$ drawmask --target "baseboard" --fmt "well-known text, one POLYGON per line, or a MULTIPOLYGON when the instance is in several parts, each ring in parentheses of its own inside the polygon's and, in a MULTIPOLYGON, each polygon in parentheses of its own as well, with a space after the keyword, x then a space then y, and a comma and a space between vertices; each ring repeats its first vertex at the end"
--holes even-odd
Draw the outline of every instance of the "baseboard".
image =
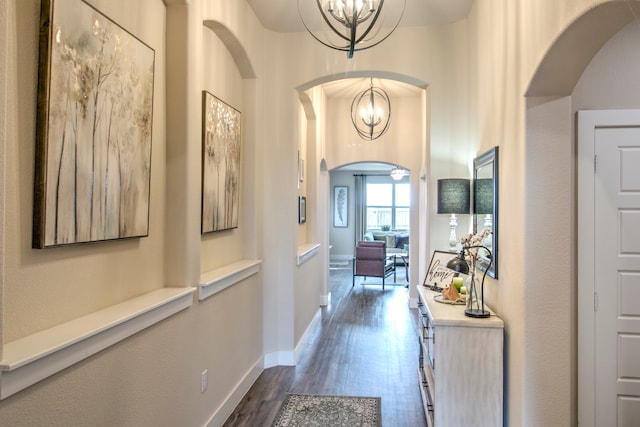
POLYGON ((261 356, 247 372, 221 405, 217 409, 205 425, 205 427, 218 427, 223 425, 252 386, 263 371, 264 362, 264 358, 261 356))
POLYGON ((295 351, 280 351, 268 353, 264 355, 264 370, 275 366, 295 366, 295 351))
POLYGON ((328 306, 331 299, 331 293, 329 292, 328 294, 320 296, 320 300, 319 304, 321 307, 325 307, 328 306))
POLYGON ((302 355, 306 351, 312 337, 316 334, 317 330, 321 325, 321 309, 318 309, 298 343, 294 351, 283 351, 268 353, 264 355, 264 370, 276 366, 295 366, 300 359, 302 355))
POLYGON ((295 361, 297 365, 302 355, 307 349, 311 340, 316 334, 317 330, 321 327, 321 311, 319 308, 311 321, 308 326, 295 349, 295 361))
POLYGON ((418 298, 410 298, 409 301, 409 308, 413 309, 417 309, 418 305, 418 298))

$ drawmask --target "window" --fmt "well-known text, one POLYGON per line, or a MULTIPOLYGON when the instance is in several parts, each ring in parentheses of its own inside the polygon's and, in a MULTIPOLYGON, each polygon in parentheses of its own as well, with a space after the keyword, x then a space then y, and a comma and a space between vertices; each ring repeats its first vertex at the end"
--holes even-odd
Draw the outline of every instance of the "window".
POLYGON ((410 185, 407 183, 367 183, 366 195, 367 205, 367 229, 382 229, 383 226, 389 225, 392 230, 409 230, 410 210, 410 185))

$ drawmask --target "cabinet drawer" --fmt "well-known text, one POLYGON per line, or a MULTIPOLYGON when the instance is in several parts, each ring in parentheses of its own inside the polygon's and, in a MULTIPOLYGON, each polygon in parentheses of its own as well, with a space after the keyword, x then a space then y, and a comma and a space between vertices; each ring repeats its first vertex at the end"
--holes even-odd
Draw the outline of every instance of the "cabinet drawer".
POLYGON ((435 369, 435 348, 434 344, 435 336, 435 330, 427 308, 421 298, 418 302, 419 320, 419 325, 426 353, 426 358, 432 370, 435 369))

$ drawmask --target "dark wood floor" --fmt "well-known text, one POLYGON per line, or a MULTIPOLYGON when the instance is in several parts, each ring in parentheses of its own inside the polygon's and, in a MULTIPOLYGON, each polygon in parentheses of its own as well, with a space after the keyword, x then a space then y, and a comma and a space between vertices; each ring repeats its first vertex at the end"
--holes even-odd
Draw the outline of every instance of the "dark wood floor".
MULTIPOLYGON (((382 413, 382 423, 383 427, 426 426, 420 395, 417 372, 418 347, 416 330, 415 311, 408 308, 408 289, 403 286, 389 286, 390 277, 383 292, 380 285, 360 285, 361 278, 356 278, 356 286, 352 288, 350 265, 344 268, 331 270, 331 304, 322 309, 322 325, 297 366, 293 367, 280 366, 266 369, 261 375, 223 426, 269 426, 276 415, 280 405, 287 393, 381 397, 382 413)), ((397 281, 404 281, 404 275, 399 273, 397 281)), ((366 282, 374 282, 379 279, 368 278, 366 282)))

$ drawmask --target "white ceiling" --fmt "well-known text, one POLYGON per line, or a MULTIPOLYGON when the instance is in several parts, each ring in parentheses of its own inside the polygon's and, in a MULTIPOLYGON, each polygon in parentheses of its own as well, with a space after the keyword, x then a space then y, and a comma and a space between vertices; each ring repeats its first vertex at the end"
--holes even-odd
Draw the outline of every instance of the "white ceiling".
MULTIPOLYGON (((438 25, 455 22, 466 18, 474 0, 406 0, 406 8, 399 26, 415 26, 438 25)), ((306 32, 298 12, 298 2, 313 2, 317 0, 247 0, 262 24, 270 30, 277 32, 306 32)), ((332 98, 353 98, 369 86, 369 78, 358 78, 356 79, 343 79, 323 84, 322 87, 327 97, 332 98)), ((392 97, 402 97, 419 96, 421 89, 414 86, 396 81, 374 78, 374 85, 383 89, 392 97)), ((404 0, 385 0, 385 7, 393 7, 399 4, 404 0)))
MULTIPOLYGON (((419 26, 445 24, 455 22, 466 18, 474 0, 406 0, 406 8, 400 26, 419 26)), ((247 0, 262 24, 270 30, 278 32, 300 32, 305 30, 298 13, 297 1, 305 2, 312 2, 316 0, 247 0)))

